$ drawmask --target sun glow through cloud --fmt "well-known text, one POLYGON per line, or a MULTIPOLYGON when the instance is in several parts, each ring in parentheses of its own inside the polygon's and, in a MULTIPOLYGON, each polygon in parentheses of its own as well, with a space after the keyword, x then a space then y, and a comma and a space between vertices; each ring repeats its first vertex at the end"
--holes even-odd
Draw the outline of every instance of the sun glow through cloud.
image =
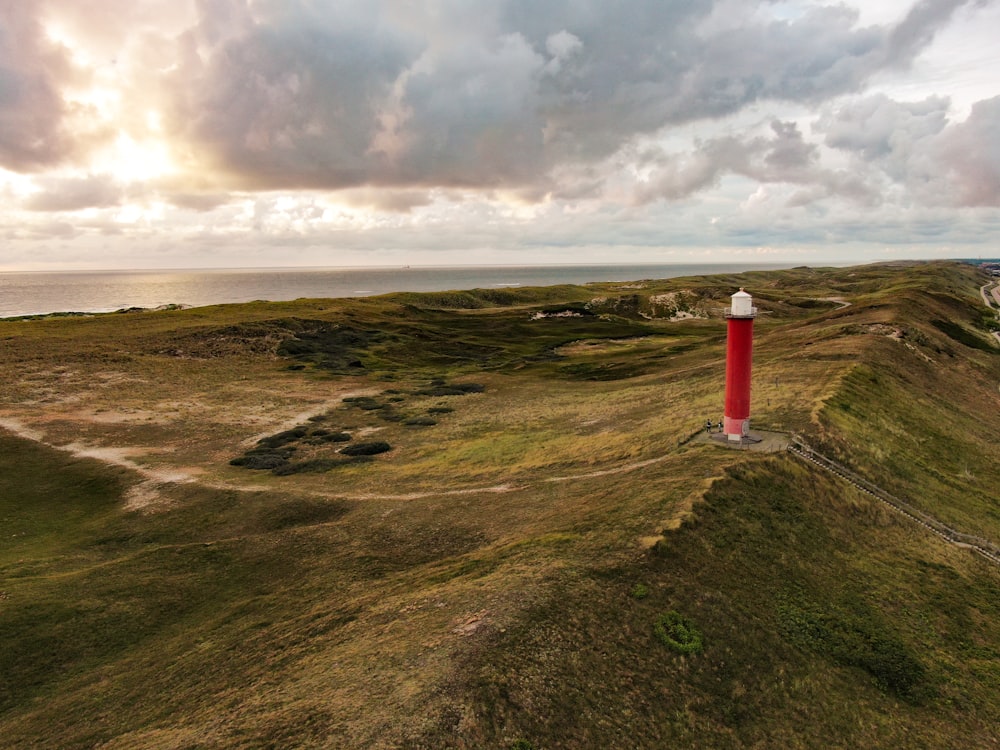
POLYGON ((176 171, 169 150, 163 141, 148 139, 138 142, 124 132, 119 132, 112 149, 95 166, 100 170, 108 173, 123 182, 139 182, 167 176, 176 171))
POLYGON ((17 51, 0 50, 0 91, 24 92, 0 111, 0 229, 20 243, 9 252, 34 257, 41 253, 54 265, 101 252, 93 237, 138 265, 189 264, 193 252, 238 257, 245 246, 284 264, 316 262, 299 248, 336 248, 356 261, 366 253, 395 254, 469 251, 467 262, 538 262, 577 247, 582 261, 647 260, 680 252, 730 253, 743 246, 780 254, 869 257, 891 242, 917 256, 982 254, 981 247, 1000 245, 1000 157, 992 143, 999 125, 1000 3, 891 1, 874 5, 816 0, 713 0, 703 5, 625 3, 617 14, 600 0, 587 0, 552 12, 517 12, 504 0, 470 15, 454 4, 445 14, 388 2, 260 3, 242 0, 174 4, 163 0, 48 0, 9 6, 0 16, 16 30, 17 51))

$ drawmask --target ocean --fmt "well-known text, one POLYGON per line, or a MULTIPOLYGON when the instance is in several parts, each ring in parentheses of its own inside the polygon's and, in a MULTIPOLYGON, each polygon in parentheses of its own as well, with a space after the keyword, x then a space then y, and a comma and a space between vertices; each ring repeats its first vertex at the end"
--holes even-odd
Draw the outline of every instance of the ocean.
POLYGON ((608 281, 628 281, 788 268, 792 263, 705 263, 691 264, 412 267, 281 269, 29 272, 0 273, 0 318, 66 312, 99 313, 133 307, 152 308, 172 304, 199 306, 260 300, 281 301, 303 298, 361 297, 404 291, 415 292, 523 286, 543 286, 608 281))

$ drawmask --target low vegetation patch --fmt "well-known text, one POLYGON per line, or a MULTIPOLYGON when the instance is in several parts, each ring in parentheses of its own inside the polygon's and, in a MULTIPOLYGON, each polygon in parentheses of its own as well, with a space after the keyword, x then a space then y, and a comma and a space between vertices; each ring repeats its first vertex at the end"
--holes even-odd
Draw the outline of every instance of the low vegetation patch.
POLYGON ((350 407, 359 409, 365 411, 372 411, 386 408, 386 404, 379 402, 375 398, 368 396, 361 396, 357 397, 346 397, 342 401, 350 407))
POLYGON ((641 600, 647 598, 650 592, 648 586, 639 582, 631 590, 630 594, 634 599, 641 600))
POLYGON ((703 640, 701 634, 688 619, 675 610, 671 610, 657 618, 654 624, 654 632, 659 640, 672 650, 681 654, 691 654, 700 653, 703 649, 703 640))
POLYGON ((276 351, 279 355, 295 359, 302 363, 309 363, 319 368, 337 372, 345 372, 365 368, 361 359, 371 344, 381 341, 383 337, 379 331, 362 329, 330 322, 317 320, 298 321, 298 330, 279 344, 276 351))
POLYGON ((303 473, 324 473, 351 464, 361 463, 371 459, 366 455, 358 455, 348 458, 320 458, 291 463, 286 461, 283 465, 275 467, 271 472, 277 476, 285 476, 303 473))
POLYGON ((930 321, 932 325, 953 340, 966 346, 975 349, 987 351, 993 351, 992 345, 980 336, 968 330, 958 323, 951 321, 937 319, 930 321))
POLYGON ((391 445, 383 441, 369 441, 356 443, 345 447, 340 450, 341 455, 354 456, 368 456, 380 454, 392 450, 391 445))
POLYGON ((293 465, 300 468, 290 468, 290 459, 298 449, 298 444, 313 446, 319 446, 347 442, 351 441, 351 435, 343 431, 335 431, 318 425, 322 423, 312 418, 310 424, 295 427, 258 440, 257 444, 242 455, 229 461, 230 465, 253 470, 269 470, 277 474, 288 474, 306 471, 324 471, 329 470, 318 465, 313 466, 310 460, 298 462, 293 465))
POLYGON ((304 437, 309 433, 309 427, 300 426, 289 430, 283 431, 274 435, 263 438, 258 441, 258 446, 270 449, 277 448, 295 442, 304 437))
POLYGON ((482 393, 486 389, 485 385, 474 383, 433 383, 429 386, 415 391, 416 395, 433 396, 437 397, 446 396, 461 396, 473 393, 482 393))
POLYGON ((248 454, 232 459, 229 463, 233 466, 237 466, 253 470, 274 470, 284 466, 289 463, 287 456, 283 454, 271 453, 264 453, 262 454, 248 454))
POLYGON ((822 654, 840 664, 859 668, 869 673, 881 688, 908 699, 919 698, 926 670, 892 629, 880 621, 880 617, 858 602, 851 609, 831 602, 825 606, 786 602, 778 607, 778 611, 783 633, 791 642, 822 654))
POLYGON ((351 436, 348 432, 339 431, 315 430, 305 442, 316 445, 331 443, 347 442, 351 440, 351 436))

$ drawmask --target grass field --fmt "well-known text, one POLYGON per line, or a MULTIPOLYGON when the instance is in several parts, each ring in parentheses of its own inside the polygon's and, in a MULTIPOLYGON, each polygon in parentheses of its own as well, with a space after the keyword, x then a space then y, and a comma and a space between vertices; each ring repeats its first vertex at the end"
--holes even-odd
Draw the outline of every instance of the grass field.
POLYGON ((1000 401, 1000 351, 987 330, 977 270, 957 263, 811 269, 615 284, 269 303, 0 323, 0 522, 0 735, 11 748, 324 748, 865 747, 988 748, 1000 744, 1000 570, 970 552, 947 544, 833 477, 788 455, 729 450, 692 437, 722 410, 725 334, 721 310, 740 285, 757 303, 753 425, 798 436, 871 481, 960 530, 1000 542, 999 445, 989 432, 1000 401), (654 625, 672 611, 700 636, 701 652, 678 654, 657 637, 654 625))

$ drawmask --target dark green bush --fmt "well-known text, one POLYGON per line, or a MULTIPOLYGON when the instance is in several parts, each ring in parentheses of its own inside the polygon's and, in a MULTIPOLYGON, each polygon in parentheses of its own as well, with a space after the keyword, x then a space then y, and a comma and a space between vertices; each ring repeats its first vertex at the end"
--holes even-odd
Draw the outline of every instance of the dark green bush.
POLYGON ((362 442, 347 446, 339 451, 341 454, 349 456, 367 456, 374 455, 386 452, 392 449, 390 445, 383 441, 373 441, 369 442, 362 442))
POLYGON ((232 465, 254 470, 273 470, 288 464, 288 460, 284 455, 278 454, 249 454, 233 459, 229 462, 232 465))
POLYGON ((351 441, 351 435, 346 432, 331 432, 318 437, 320 438, 317 442, 325 443, 346 442, 351 441))
POLYGON ((473 383, 447 384, 432 382, 431 387, 420 389, 414 392, 418 395, 434 396, 438 397, 443 396, 455 396, 466 395, 472 393, 480 393, 486 390, 483 384, 473 383))
POLYGON ((689 620, 676 611, 672 610, 656 618, 654 625, 654 631, 658 639, 674 651, 683 654, 689 654, 700 653, 703 649, 703 642, 701 634, 689 620))
POLYGON ((258 441, 258 445, 274 448, 293 442, 305 436, 308 432, 308 428, 303 426, 299 426, 292 429, 288 430, 263 438, 258 441))
POLYGON ((402 424, 409 426, 432 426, 437 424, 436 420, 426 416, 418 416, 416 417, 412 417, 404 420, 402 424))
POLYGON ((278 447, 272 447, 268 445, 259 445, 246 451, 244 455, 279 455, 286 458, 292 455, 298 448, 292 445, 286 445, 278 447))
POLYGON ((380 403, 374 398, 370 396, 359 396, 355 397, 347 397, 341 400, 352 407, 368 411, 385 408, 385 404, 380 403))
POLYGON ((283 476, 300 473, 323 473, 352 462, 350 460, 338 459, 319 458, 310 460, 292 463, 286 463, 272 469, 272 473, 278 476, 283 476))
POLYGON ((454 409, 450 407, 444 406, 429 407, 426 411, 430 414, 439 414, 450 413, 454 411, 454 409))
POLYGON ((926 674, 925 668, 911 652, 896 633, 873 612, 862 610, 848 611, 836 606, 805 606, 790 602, 778 606, 782 634, 795 645, 809 648, 824 654, 840 664, 862 668, 873 676, 880 688, 891 691, 905 698, 914 698, 920 695, 926 674))
POLYGON ((947 335, 951 339, 971 348, 992 351, 993 348, 991 344, 976 334, 967 330, 960 324, 953 321, 936 319, 931 321, 932 325, 947 335))

